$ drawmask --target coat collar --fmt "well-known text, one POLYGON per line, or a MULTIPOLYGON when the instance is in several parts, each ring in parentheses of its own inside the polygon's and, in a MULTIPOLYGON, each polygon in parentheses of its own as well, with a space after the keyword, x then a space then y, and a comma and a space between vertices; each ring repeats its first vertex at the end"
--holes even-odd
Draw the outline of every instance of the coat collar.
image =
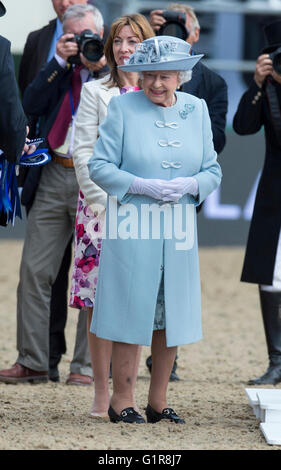
POLYGON ((118 87, 116 87, 108 88, 108 87, 105 83, 101 83, 100 86, 100 96, 105 105, 108 105, 110 100, 113 96, 118 96, 120 95, 120 91, 118 87))

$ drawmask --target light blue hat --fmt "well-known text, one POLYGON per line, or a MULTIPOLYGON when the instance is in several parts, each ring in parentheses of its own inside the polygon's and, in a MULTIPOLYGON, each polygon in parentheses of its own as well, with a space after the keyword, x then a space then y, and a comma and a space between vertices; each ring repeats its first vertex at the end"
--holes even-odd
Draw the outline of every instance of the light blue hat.
POLYGON ((172 36, 156 36, 145 40, 141 43, 137 45, 135 51, 123 65, 117 67, 124 71, 129 72, 168 70, 177 70, 182 71, 187 70, 191 70, 203 56, 203 54, 197 55, 190 55, 189 53, 191 46, 183 40, 172 36))

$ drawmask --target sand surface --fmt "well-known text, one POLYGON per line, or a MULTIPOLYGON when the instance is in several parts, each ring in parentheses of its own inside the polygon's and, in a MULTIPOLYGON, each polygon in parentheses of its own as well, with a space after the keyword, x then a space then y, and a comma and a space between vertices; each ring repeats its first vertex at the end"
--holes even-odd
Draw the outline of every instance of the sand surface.
MULTIPOLYGON (((258 298, 257 286, 239 282, 244 250, 224 248, 200 249, 204 339, 195 344, 179 348, 178 371, 181 381, 169 384, 169 403, 186 421, 186 425, 178 426, 162 422, 155 425, 148 424, 140 425, 110 424, 108 420, 94 420, 89 415, 93 394, 93 387, 65 386, 72 356, 77 316, 77 311, 70 308, 66 334, 68 349, 60 365, 61 382, 57 384, 52 383, 32 385, 7 385, 0 383, 0 450, 39 450, 43 449, 74 450, 134 450, 281 450, 281 446, 271 446, 267 444, 245 394, 248 379, 264 372, 267 366, 267 356, 258 298)), ((0 240, 0 296, 1 300, 0 319, 0 369, 11 367, 16 358, 16 291, 18 279, 18 271, 23 241, 10 241, 0 240)), ((145 366, 145 359, 151 350, 144 347, 137 387, 137 400, 141 410, 145 407, 150 375, 145 366)))

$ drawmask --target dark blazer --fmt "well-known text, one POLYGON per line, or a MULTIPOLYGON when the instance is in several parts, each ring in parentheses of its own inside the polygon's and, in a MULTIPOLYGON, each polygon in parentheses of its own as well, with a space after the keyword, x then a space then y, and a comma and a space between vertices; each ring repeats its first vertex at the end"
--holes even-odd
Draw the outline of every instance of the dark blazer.
MULTIPOLYGON (((69 89, 71 83, 72 71, 72 67, 63 68, 58 64, 57 60, 54 58, 44 66, 25 90, 23 97, 23 107, 26 113, 37 118, 41 116, 40 127, 40 137, 47 139, 48 134, 57 115, 61 104, 66 93, 69 89)), ((41 167, 31 167, 28 172, 25 179, 21 199, 22 204, 29 210, 33 202, 40 178, 42 169, 41 167)), ((48 146, 47 140, 42 146, 48 146)))
POLYGON ((55 20, 50 21, 48 25, 38 30, 32 32, 28 35, 20 64, 18 80, 20 90, 23 96, 26 87, 32 82, 36 75, 47 60, 52 40, 56 26, 56 18, 55 20))
POLYGON ((203 98, 207 104, 210 116, 212 128, 214 145, 215 149, 218 154, 223 150, 226 141, 225 134, 226 117, 228 106, 227 86, 225 80, 216 73, 208 68, 200 62, 198 62, 192 71, 192 79, 181 87, 182 91, 189 93, 199 98, 203 98))
POLYGON ((12 163, 18 161, 21 155, 24 146, 26 135, 26 128, 27 122, 19 97, 17 84, 15 76, 14 65, 10 50, 10 42, 0 35, 0 148, 4 153, 7 160, 12 163))
MULTIPOLYGON (((256 195, 253 216, 251 221, 244 262, 241 279, 242 281, 260 284, 272 285, 275 260, 281 223, 281 147, 277 140, 270 112, 268 101, 266 96, 265 89, 260 89, 253 80, 251 85, 241 98, 238 108, 233 121, 233 127, 236 132, 241 135, 253 134, 257 132, 264 126, 265 137, 266 141, 266 151, 264 164, 256 195)), ((278 96, 280 108, 281 102, 281 86, 276 82, 274 82, 278 96)), ((250 158, 254 158, 253 154, 250 158)))

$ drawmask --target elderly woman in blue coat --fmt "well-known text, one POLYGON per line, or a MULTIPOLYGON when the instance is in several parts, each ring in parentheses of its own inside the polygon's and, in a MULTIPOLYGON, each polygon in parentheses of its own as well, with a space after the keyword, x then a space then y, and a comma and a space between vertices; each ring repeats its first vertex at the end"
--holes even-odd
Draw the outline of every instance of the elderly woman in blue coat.
POLYGON ((106 229, 103 236, 95 309, 90 330, 99 337, 113 341, 112 361, 113 373, 113 392, 108 412, 111 422, 143 423, 144 419, 134 408, 132 379, 137 356, 138 345, 151 345, 152 357, 152 370, 146 410, 147 421, 153 423, 164 419, 179 423, 185 422, 167 403, 167 388, 178 345, 193 343, 201 339, 201 300, 196 221, 196 207, 220 184, 221 171, 213 144, 210 120, 205 101, 175 90, 190 77, 192 68, 202 56, 189 56, 189 44, 175 37, 159 36, 146 40, 138 46, 121 70, 139 72, 143 90, 110 99, 107 117, 99 129, 99 138, 95 145, 93 155, 88 164, 90 176, 108 195, 106 229))

